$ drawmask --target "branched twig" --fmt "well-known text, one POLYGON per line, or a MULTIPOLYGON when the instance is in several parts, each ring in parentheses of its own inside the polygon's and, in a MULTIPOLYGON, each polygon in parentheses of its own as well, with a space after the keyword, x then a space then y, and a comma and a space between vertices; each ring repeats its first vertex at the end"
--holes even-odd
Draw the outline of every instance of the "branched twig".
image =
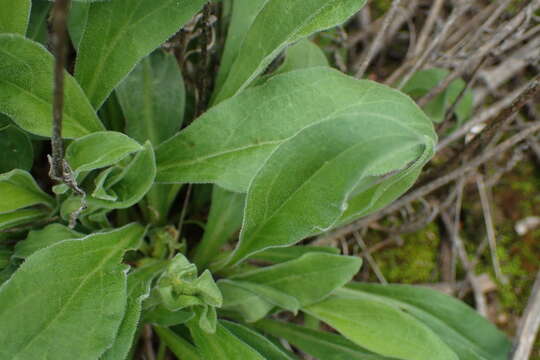
POLYGON ((55 56, 54 79, 53 110, 53 121, 51 141, 52 155, 48 155, 48 159, 50 164, 50 170, 49 175, 54 180, 65 184, 78 195, 81 196, 81 206, 71 214, 69 226, 73 228, 76 224, 77 218, 86 207, 85 192, 78 186, 74 175, 68 163, 64 160, 62 134, 62 129, 64 102, 64 84, 67 47, 67 19, 69 10, 70 0, 56 0, 53 11, 53 43, 55 56))
POLYGON ((360 61, 360 65, 355 75, 357 78, 361 78, 364 74, 376 53, 378 52, 381 47, 388 28, 397 11, 400 4, 401 0, 393 0, 392 5, 390 9, 386 14, 383 23, 382 27, 376 36, 366 54, 362 57, 360 61))

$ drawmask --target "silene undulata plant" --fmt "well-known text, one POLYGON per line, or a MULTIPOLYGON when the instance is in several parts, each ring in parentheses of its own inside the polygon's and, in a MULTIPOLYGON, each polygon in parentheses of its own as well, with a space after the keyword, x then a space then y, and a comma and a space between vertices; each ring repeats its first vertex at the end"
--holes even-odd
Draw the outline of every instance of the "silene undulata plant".
MULTIPOLYGON (((203 111, 198 111, 205 92, 183 80, 174 46, 164 46, 185 33, 178 30, 204 16, 205 0, 121 0, 73 2, 69 7, 66 67, 61 97, 64 107, 59 107, 54 67, 60 57, 52 49, 46 23, 60 23, 60 4, 36 0, 0 0, 0 145, 0 270, 0 359, 37 360, 149 359, 148 350, 155 347, 158 359, 176 357, 183 360, 290 360, 309 355, 316 359, 505 360, 510 344, 504 335, 464 303, 426 288, 355 282, 361 258, 340 255, 336 248, 299 244, 304 240, 351 222, 388 205, 411 187, 432 155, 437 140, 431 120, 406 94, 372 81, 354 79, 329 67, 323 52, 308 38, 316 32, 340 25, 365 5, 365 0, 223 0, 217 26, 227 35, 219 54, 219 73, 210 71, 190 83, 211 83, 203 111), (61 109, 64 169, 60 182, 51 181, 47 159, 53 127, 53 109, 61 109)), ((195 50, 193 64, 205 62, 205 49, 195 50)))

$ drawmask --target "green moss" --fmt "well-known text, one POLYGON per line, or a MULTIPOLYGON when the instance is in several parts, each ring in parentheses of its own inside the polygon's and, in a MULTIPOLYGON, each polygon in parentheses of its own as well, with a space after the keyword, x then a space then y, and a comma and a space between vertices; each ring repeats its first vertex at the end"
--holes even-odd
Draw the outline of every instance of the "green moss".
POLYGON ((438 276, 437 265, 437 257, 440 238, 437 225, 432 223, 424 229, 418 232, 403 236, 404 243, 401 247, 390 248, 374 254, 374 258, 388 281, 394 283, 404 283, 409 284, 431 282, 436 280, 438 276))

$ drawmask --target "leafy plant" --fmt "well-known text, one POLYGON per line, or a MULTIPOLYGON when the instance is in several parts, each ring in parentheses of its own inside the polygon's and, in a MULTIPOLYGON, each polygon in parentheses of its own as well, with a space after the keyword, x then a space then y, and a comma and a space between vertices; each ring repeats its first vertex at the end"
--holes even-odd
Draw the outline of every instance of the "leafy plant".
POLYGON ((0 30, 0 111, 8 117, 0 124, 0 197, 0 268, 0 359, 119 359, 133 358, 138 340, 151 330, 180 359, 299 359, 275 339, 284 339, 298 350, 322 359, 504 359, 510 347, 507 338, 463 303, 427 289, 405 286, 386 286, 351 282, 361 266, 360 258, 340 255, 336 249, 304 245, 300 241, 360 218, 386 206, 410 188, 433 153, 436 137, 431 121, 406 94, 371 81, 355 79, 330 68, 324 54, 307 36, 344 22, 364 5, 366 0, 264 0, 224 2, 232 12, 226 42, 209 107, 201 116, 192 116, 200 92, 183 79, 174 55, 159 47, 202 9, 206 1, 181 0, 167 1, 117 0, 73 3, 69 26, 70 38, 76 55, 74 77, 65 70, 63 136, 68 142, 64 155, 74 184, 52 184, 44 174, 43 157, 52 129, 54 56, 40 43, 49 7, 37 1, 1 1, 0 30), (191 211, 212 202, 202 236, 186 231, 185 208, 176 206, 193 193, 191 211), (284 51, 286 61, 274 71, 264 71, 284 51), (75 229, 65 226, 74 213, 78 220, 75 229), (322 322, 336 330, 323 332, 322 322))

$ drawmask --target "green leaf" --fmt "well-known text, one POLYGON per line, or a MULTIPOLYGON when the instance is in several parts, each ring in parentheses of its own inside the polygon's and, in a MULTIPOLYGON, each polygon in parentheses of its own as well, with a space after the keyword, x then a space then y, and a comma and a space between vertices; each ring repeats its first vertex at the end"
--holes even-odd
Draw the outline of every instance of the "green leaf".
POLYGON ((262 355, 267 360, 293 360, 297 358, 289 354, 284 350, 260 334, 246 327, 239 324, 228 321, 222 321, 221 324, 231 332, 235 336, 254 349, 262 355))
POLYGON ((303 245, 299 246, 294 246, 283 248, 270 248, 258 253, 251 257, 251 259, 256 260, 272 263, 281 263, 299 258, 300 257, 305 254, 319 252, 333 254, 339 254, 339 249, 334 247, 318 246, 310 246, 303 245))
POLYGON ((189 326, 190 331, 199 352, 203 359, 222 360, 240 359, 245 360, 265 360, 265 358, 254 349, 234 335, 221 324, 221 322, 218 322, 216 332, 215 334, 208 334, 202 331, 198 326, 193 324, 189 326))
POLYGON ((75 239, 84 237, 85 235, 58 223, 54 223, 47 226, 40 230, 33 230, 29 232, 26 239, 17 243, 15 250, 14 257, 19 258, 25 258, 31 255, 37 251, 68 239, 75 239))
POLYGON ((254 326, 262 331, 278 338, 282 338, 299 349, 319 359, 330 360, 391 360, 389 358, 370 352, 341 336, 331 332, 315 330, 311 329, 291 323, 287 323, 268 319, 264 319, 254 324, 254 326))
POLYGON ((155 147, 176 133, 182 125, 185 105, 185 88, 180 68, 174 55, 158 50, 143 59, 117 88, 116 93, 124 115, 126 119, 126 134, 142 143, 149 139, 155 147))
MULTIPOLYGON (((212 108, 191 125, 158 147, 156 154, 158 165, 157 181, 168 183, 193 183, 210 182, 232 191, 245 192, 260 167, 279 145, 305 128, 324 120, 332 120, 341 112, 355 110, 378 114, 369 117, 389 117, 403 122, 403 126, 434 139, 435 135, 431 123, 408 97, 387 87, 373 82, 351 78, 335 70, 324 68, 311 68, 288 73, 274 77, 261 86, 246 90, 241 94, 212 108)), ((360 120, 365 122, 366 130, 374 134, 379 134, 383 121, 360 120)))
POLYGON ((224 50, 221 59, 219 71, 216 82, 215 92, 217 93, 222 86, 228 75, 232 66, 238 55, 238 53, 247 34, 256 17, 268 0, 252 0, 248 1, 232 1, 232 7, 230 23, 227 32, 227 37, 224 50))
POLYGON ((95 2, 90 5, 86 27, 80 43, 76 66, 75 75, 95 108, 99 108, 112 91, 143 57, 147 55, 174 34, 202 8, 206 0, 166 0, 158 1, 136 0, 117 0, 104 2, 95 2))
POLYGON ((371 296, 358 293, 351 290, 338 290, 335 294, 319 303, 311 305, 302 310, 326 323, 355 343, 369 350, 382 355, 407 360, 428 359, 447 360, 458 360, 457 355, 434 333, 426 326, 410 315, 399 310, 371 296))
POLYGON ((82 239, 67 240, 36 252, 26 260, 12 277, 0 287, 0 341, 3 345, 0 349, 0 358, 11 359, 39 359, 45 356, 59 360, 66 359, 95 360, 112 344, 122 320, 126 307, 126 266, 120 264, 125 251, 139 246, 145 231, 143 227, 133 224, 110 232, 90 235, 82 239))
POLYGON ((269 313, 274 307, 275 305, 265 300, 260 296, 232 281, 222 280, 217 283, 223 297, 223 304, 221 308, 223 310, 230 311, 241 315, 246 322, 254 322, 261 319, 269 313))
MULTIPOLYGON (((451 107, 467 84, 462 79, 458 78, 452 82, 445 90, 424 106, 425 113, 437 124, 443 121, 447 110, 451 107)), ((421 97, 427 94, 431 89, 435 87, 448 76, 449 71, 445 69, 434 68, 432 69, 422 70, 414 74, 403 87, 401 90, 415 98, 421 97)), ((458 122, 461 123, 469 119, 472 114, 473 108, 473 94, 470 89, 465 91, 464 95, 454 109, 458 122)))
POLYGON ((312 67, 329 66, 329 63, 323 51, 314 43, 306 39, 303 39, 286 50, 286 55, 285 60, 282 65, 278 68, 274 74, 275 75, 301 69, 312 67))
POLYGON ((2 9, 0 13, 0 33, 17 33, 23 35, 25 34, 29 19, 32 2, 29 0, 0 0, 0 9, 2 9))
POLYGON ((155 174, 155 160, 153 150, 151 145, 148 141, 141 151, 135 154, 135 156, 127 166, 114 176, 108 177, 105 181, 105 185, 109 193, 115 194, 118 198, 113 201, 104 200, 93 197, 88 198, 88 202, 91 207, 99 207, 107 209, 115 209, 128 208, 140 201, 149 190, 154 182, 155 174))
POLYGON ((109 131, 103 131, 84 136, 72 142, 66 149, 66 159, 75 173, 79 173, 101 168, 115 164, 129 155, 135 152, 141 151, 143 147, 133 139, 121 133, 109 131))
POLYGON ((34 222, 43 219, 49 215, 50 211, 46 211, 39 209, 21 209, 16 211, 4 214, 0 214, 0 230, 11 228, 16 226, 34 222))
POLYGON ((299 300, 301 307, 321 300, 336 289, 341 287, 351 280, 361 267, 361 258, 320 253, 308 253, 295 260, 267 267, 261 268, 230 277, 231 280, 245 281, 269 287, 294 297, 299 300))
POLYGON ((47 1, 37 0, 32 0, 32 6, 26 37, 32 40, 40 43, 46 45, 48 36, 47 24, 47 20, 51 6, 51 3, 47 1))
POLYGON ((45 205, 51 208, 54 207, 54 200, 49 195, 42 191, 29 173, 22 170, 16 169, 4 174, 0 174, 0 193, 2 196, 2 200, 0 203, 0 214, 35 205, 45 205))
POLYGON ((346 286, 356 291, 372 295, 379 300, 404 311, 425 324, 435 333, 463 360, 502 360, 507 358, 511 345, 507 337, 487 320, 461 301, 433 290, 426 288, 403 285, 389 285, 385 286, 365 283, 352 283, 346 286))
POLYGON ((154 329, 158 335, 161 341, 165 342, 168 348, 175 354, 177 358, 184 360, 202 360, 194 346, 186 340, 169 329, 168 328, 156 326, 154 329))
POLYGON ((313 0, 308 2, 304 0, 268 0, 257 16, 246 35, 241 48, 220 92, 216 97, 214 103, 218 103, 237 94, 248 86, 282 50, 296 41, 306 37, 313 33, 333 27, 342 23, 364 6, 366 0, 313 0))
POLYGON ((4 173, 15 169, 30 170, 33 163, 33 149, 32 144, 28 135, 21 131, 13 125, 9 125, 0 129, 0 173, 4 173))
MULTIPOLYGON (((41 45, 18 35, 4 34, 0 36, 0 100, 0 111, 11 117, 15 123, 25 130, 34 134, 50 137, 52 129, 53 69, 54 60, 52 55, 41 45)), ((96 131, 104 130, 104 128, 77 82, 65 71, 65 89, 64 93, 65 101, 63 120, 63 138, 75 138, 89 134, 96 131)))
POLYGON ((220 249, 241 226, 243 212, 245 204, 245 196, 242 194, 231 192, 223 189, 218 186, 214 186, 212 194, 212 198, 211 207, 203 237, 196 249, 193 258, 194 263, 201 268, 205 267, 214 257, 218 255, 220 249))
POLYGON ((126 311, 117 333, 116 337, 112 346, 102 355, 101 360, 113 360, 126 359, 129 351, 133 343, 133 338, 137 329, 141 313, 142 301, 147 298, 150 292, 150 286, 153 279, 160 271, 164 269, 164 263, 159 262, 138 269, 129 274, 127 278, 127 300, 126 311))
MULTIPOLYGON (((311 126, 280 146, 265 163, 252 182, 248 191, 244 220, 239 243, 229 262, 236 263, 259 251, 270 247, 291 245, 309 236, 332 228, 347 210, 350 195, 358 184, 373 176, 380 176, 398 170, 413 170, 423 165, 433 152, 433 145, 427 137, 416 134, 398 116, 388 117, 382 113, 357 112, 349 114, 311 126), (406 167, 412 162, 412 167, 406 167)), ((386 183, 379 183, 379 194, 373 194, 370 199, 358 212, 368 213, 372 206, 385 191, 386 183)), ((399 179, 400 172, 396 172, 386 181, 393 181, 392 177, 399 179)), ((389 202, 402 193, 397 193, 385 202, 389 202)))

